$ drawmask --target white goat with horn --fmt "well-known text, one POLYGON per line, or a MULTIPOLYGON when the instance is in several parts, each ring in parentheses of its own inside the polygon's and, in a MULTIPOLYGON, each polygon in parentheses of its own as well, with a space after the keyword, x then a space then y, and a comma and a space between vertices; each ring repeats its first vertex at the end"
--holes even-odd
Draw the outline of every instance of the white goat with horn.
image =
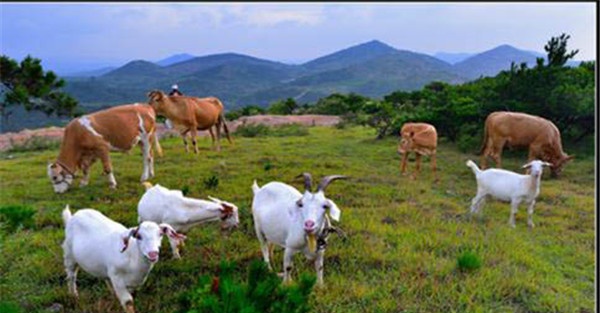
POLYGON ((292 256, 301 250, 310 261, 314 259, 318 285, 323 285, 323 260, 327 237, 329 233, 338 231, 330 223, 329 218, 339 222, 340 211, 336 204, 331 200, 325 197, 324 193, 326 188, 333 180, 347 178, 338 174, 324 177, 318 186, 316 192, 311 192, 312 186, 312 179, 310 173, 303 173, 304 181, 306 191, 302 195, 295 187, 279 182, 271 182, 259 188, 255 180, 252 189, 254 194, 252 209, 256 233, 260 243, 264 260, 271 270, 269 255, 274 244, 285 248, 283 263, 284 269, 284 283, 291 282, 292 256))

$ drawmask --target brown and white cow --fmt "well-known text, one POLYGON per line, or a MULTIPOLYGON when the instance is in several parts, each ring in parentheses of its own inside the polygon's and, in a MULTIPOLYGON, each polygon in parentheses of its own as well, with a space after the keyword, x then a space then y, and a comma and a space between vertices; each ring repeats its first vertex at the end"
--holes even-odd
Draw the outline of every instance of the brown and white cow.
POLYGON ((549 120, 537 116, 516 112, 497 111, 488 115, 485 122, 484 137, 481 149, 481 165, 482 169, 486 168, 487 157, 491 157, 495 162, 498 168, 502 168, 501 159, 502 150, 504 146, 515 148, 521 148, 525 147, 529 149, 528 162, 537 159, 551 163, 550 167, 552 176, 555 177, 560 174, 564 165, 575 157, 567 155, 563 150, 561 141, 560 132, 556 126, 549 120))
MULTIPOLYGON (((405 123, 402 127, 400 132, 401 138, 398 148, 398 153, 403 155, 401 167, 401 173, 404 174, 406 170, 406 161, 410 152, 414 152, 416 156, 416 169, 417 175, 420 171, 421 163, 421 155, 430 156, 432 171, 435 181, 438 180, 436 172, 436 159, 437 137, 437 131, 433 125, 425 123, 405 123)), ((411 178, 417 178, 414 173, 411 178)))
POLYGON ((82 169, 83 175, 80 182, 80 186, 86 186, 89 181, 89 170, 92 164, 99 158, 103 164, 104 172, 108 177, 110 187, 115 189, 117 184, 113 172, 109 152, 114 151, 126 152, 136 145, 140 144, 143 154, 143 172, 140 179, 144 181, 154 176, 153 159, 151 148, 153 140, 158 154, 163 155, 155 131, 155 121, 156 117, 153 108, 145 104, 132 104, 117 106, 89 114, 73 119, 65 128, 63 139, 61 143, 59 154, 55 162, 48 165, 48 175, 56 193, 62 193, 68 190, 78 169, 82 169))
POLYGON ((195 153, 199 153, 196 142, 197 130, 208 130, 211 134, 213 149, 215 144, 215 137, 212 130, 213 126, 216 128, 216 141, 217 143, 216 150, 220 152, 220 133, 222 126, 229 142, 232 143, 224 117, 224 107, 221 101, 215 97, 211 97, 201 98, 185 96, 169 96, 158 90, 154 90, 148 93, 149 100, 149 104, 156 110, 157 114, 165 117, 173 123, 176 129, 180 132, 184 142, 186 152, 189 151, 186 138, 188 133, 190 133, 195 153))

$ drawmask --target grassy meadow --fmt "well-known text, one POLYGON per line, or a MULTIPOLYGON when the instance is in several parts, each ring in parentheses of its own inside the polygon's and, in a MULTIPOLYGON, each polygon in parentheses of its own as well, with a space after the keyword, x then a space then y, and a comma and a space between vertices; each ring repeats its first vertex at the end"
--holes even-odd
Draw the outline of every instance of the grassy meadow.
MULTIPOLYGON (((509 204, 488 199, 478 217, 466 214, 477 188, 473 174, 464 162, 469 158, 479 163, 478 155, 461 153, 452 143, 441 140, 438 150, 439 184, 432 183, 428 157, 424 159, 421 177, 415 181, 399 173, 400 156, 396 152, 397 138, 376 139, 372 129, 357 127, 344 128, 310 127, 307 134, 247 138, 234 135, 234 146, 224 141, 222 152, 210 150, 210 138, 199 139, 200 154, 184 153, 181 138, 167 138, 161 141, 166 156, 155 160, 156 176, 150 182, 174 189, 186 189, 190 197, 205 198, 210 195, 235 203, 240 208, 240 228, 223 234, 215 222, 191 230, 180 260, 174 260, 164 239, 160 258, 143 287, 133 295, 138 312, 183 312, 186 308, 186 294, 192 290, 201 274, 217 275, 220 260, 236 261, 242 278, 249 263, 261 257, 250 211, 252 198, 251 185, 255 178, 260 186, 273 180, 289 183, 302 190, 303 182, 293 178, 306 170, 317 181, 327 174, 343 174, 351 178, 332 183, 325 194, 342 209, 339 225, 349 237, 345 241, 332 233, 325 256, 324 273, 325 288, 314 288, 310 299, 313 312, 568 312, 582 313, 595 311, 595 161, 593 156, 579 156, 566 167, 560 179, 551 179, 545 172, 534 216, 535 229, 527 228, 525 204, 520 207, 514 230, 508 226, 509 204)), ((112 153, 112 157, 118 188, 111 191, 98 163, 92 168, 90 185, 83 188, 76 187, 63 195, 54 194, 46 174, 46 164, 57 156, 59 150, 55 147, 48 150, 19 152, 0 155, 0 204, 29 206, 35 210, 33 226, 12 231, 0 230, 0 305, 18 312, 121 312, 118 300, 101 280, 79 271, 78 282, 80 298, 78 304, 68 295, 60 245, 65 235, 60 213, 67 203, 73 212, 82 208, 94 208, 130 228, 137 222, 136 204, 145 190, 139 181, 142 167, 140 150, 136 148, 129 154, 112 153)), ((504 154, 504 168, 519 171, 526 158, 526 152, 504 154)), ((313 265, 298 253, 294 259, 294 278, 305 272, 314 273, 313 265)), ((275 249, 273 264, 276 271, 282 271, 282 249, 275 249)), ((415 164, 412 156, 407 170, 413 171, 415 164)))

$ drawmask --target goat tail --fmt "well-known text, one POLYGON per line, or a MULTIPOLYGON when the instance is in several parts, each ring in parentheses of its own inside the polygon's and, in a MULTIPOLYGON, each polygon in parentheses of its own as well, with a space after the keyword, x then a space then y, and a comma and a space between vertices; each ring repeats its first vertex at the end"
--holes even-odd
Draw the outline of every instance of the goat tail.
POLYGON ((71 219, 72 215, 70 211, 69 205, 67 204, 65 208, 62 212, 62 218, 65 225, 65 227, 70 219, 71 219))
POLYGON ((481 171, 477 165, 471 160, 468 160, 466 163, 466 165, 472 169, 473 173, 477 176, 481 171))
POLYGON ((252 190, 255 195, 260 189, 260 188, 257 183, 255 179, 252 186, 252 190))
POLYGON ((149 182, 145 181, 143 183, 142 181, 142 185, 146 188, 144 189, 147 190, 153 187, 153 185, 149 182))

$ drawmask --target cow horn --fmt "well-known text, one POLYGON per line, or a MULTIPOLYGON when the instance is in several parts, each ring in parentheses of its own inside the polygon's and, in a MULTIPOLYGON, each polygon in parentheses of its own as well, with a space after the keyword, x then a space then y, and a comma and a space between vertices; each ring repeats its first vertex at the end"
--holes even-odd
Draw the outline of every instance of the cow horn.
POLYGON ((311 192, 312 186, 312 177, 310 173, 306 172, 305 172, 295 177, 297 178, 304 177, 304 181, 305 191, 307 191, 311 192))
POLYGON ((333 181, 339 179, 346 179, 347 177, 348 176, 338 175, 331 175, 324 177, 317 187, 317 191, 325 191, 326 187, 333 181))

